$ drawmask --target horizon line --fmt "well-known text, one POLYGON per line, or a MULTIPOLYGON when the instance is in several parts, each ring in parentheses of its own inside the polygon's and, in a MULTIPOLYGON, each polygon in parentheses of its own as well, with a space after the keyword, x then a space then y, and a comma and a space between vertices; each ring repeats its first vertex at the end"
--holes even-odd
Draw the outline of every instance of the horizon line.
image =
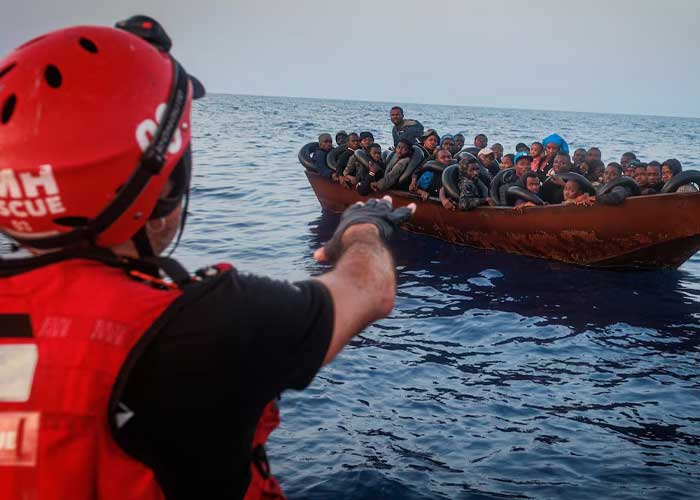
POLYGON ((696 120, 700 119, 700 116, 663 115, 657 114, 639 114, 616 112, 588 111, 572 110, 564 110, 537 108, 501 107, 495 106, 485 106, 458 104, 446 104, 421 102, 393 101, 365 99, 352 99, 332 97, 316 97, 266 94, 255 94, 224 92, 210 92, 210 94, 227 95, 249 97, 291 98, 296 99, 325 100, 353 102, 378 103, 392 105, 398 104, 405 105, 440 106, 485 109, 491 109, 521 111, 537 111, 567 113, 594 114, 639 117, 674 118, 696 120))

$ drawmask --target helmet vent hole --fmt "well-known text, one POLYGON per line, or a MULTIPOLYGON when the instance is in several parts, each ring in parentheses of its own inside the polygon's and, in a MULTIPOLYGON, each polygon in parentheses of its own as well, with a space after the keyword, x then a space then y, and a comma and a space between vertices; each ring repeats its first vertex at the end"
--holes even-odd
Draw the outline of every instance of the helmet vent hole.
POLYGON ((81 37, 79 41, 79 45, 80 44, 82 48, 91 53, 95 53, 99 52, 97 47, 93 41, 87 38, 83 37, 81 37))
POLYGON ((2 107, 2 111, 0 115, 0 122, 3 124, 7 124, 12 116, 16 105, 17 99, 15 94, 11 94, 5 101, 2 107))
POLYGON ((16 63, 12 63, 0 70, 0 78, 1 78, 11 71, 16 65, 16 63))
POLYGON ((45 70, 44 75, 46 81, 49 86, 53 88, 59 88, 62 83, 62 76, 59 70, 56 66, 52 65, 48 65, 45 70))

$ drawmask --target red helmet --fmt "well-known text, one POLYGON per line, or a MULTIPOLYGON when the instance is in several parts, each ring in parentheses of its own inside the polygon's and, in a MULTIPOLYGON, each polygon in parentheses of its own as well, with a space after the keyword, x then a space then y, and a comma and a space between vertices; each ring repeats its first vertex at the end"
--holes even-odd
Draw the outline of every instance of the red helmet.
POLYGON ((0 62, 0 230, 21 242, 37 248, 66 247, 86 240, 97 246, 109 247, 130 239, 148 220, 168 178, 189 147, 191 134, 190 118, 193 89, 184 70, 165 50, 125 30, 103 27, 81 26, 55 31, 32 40, 17 48, 0 62))

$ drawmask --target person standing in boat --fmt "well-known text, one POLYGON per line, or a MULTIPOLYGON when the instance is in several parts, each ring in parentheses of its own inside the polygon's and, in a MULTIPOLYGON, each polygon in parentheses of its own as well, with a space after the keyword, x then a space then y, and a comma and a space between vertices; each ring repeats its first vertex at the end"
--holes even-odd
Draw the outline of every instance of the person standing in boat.
POLYGON ((408 139, 400 139, 396 147, 395 153, 397 160, 391 165, 392 161, 384 173, 383 178, 370 184, 371 189, 376 192, 399 188, 398 184, 400 178, 406 169, 411 159, 413 150, 413 145, 408 139))
POLYGON ((404 118, 404 112, 402 108, 398 106, 393 106, 390 111, 390 119, 393 125, 392 132, 394 147, 397 147, 400 139, 405 138, 413 145, 423 134, 424 129, 422 124, 418 120, 408 119, 404 118))
POLYGON ((479 175, 480 167, 478 161, 470 156, 468 156, 460 160, 458 165, 459 179, 458 183, 459 191, 459 197, 458 206, 460 210, 467 211, 485 205, 494 205, 493 201, 488 195, 488 189, 484 183, 480 180, 479 175))
MULTIPOLYGON (((114 27, 80 26, 54 31, 16 49, 4 60, 0 102, 15 99, 22 105, 4 108, 0 149, 4 180, 11 180, 17 203, 44 202, 49 209, 18 215, 0 210, 0 230, 26 249, 28 256, 0 260, 0 423, 0 499, 112 499, 215 498, 280 500, 284 497, 270 470, 263 444, 280 419, 274 401, 283 390, 306 388, 324 364, 329 363, 356 333, 391 311, 395 297, 394 263, 383 241, 412 210, 392 210, 390 200, 375 200, 348 208, 329 243, 315 253, 315 259, 336 264, 324 275, 292 284, 239 273, 229 264, 210 265, 193 277, 174 260, 161 255, 185 226, 192 168, 192 99, 204 96, 204 88, 168 53, 172 41, 154 19, 136 15, 114 27)), ((212 223, 218 208, 205 212, 212 223)))

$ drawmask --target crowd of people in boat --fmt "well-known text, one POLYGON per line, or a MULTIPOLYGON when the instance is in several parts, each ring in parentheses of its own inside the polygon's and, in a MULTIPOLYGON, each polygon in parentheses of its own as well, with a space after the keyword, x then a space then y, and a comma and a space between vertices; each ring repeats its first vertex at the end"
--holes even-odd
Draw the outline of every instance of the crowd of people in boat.
MULTIPOLYGON (((643 161, 632 152, 625 152, 618 162, 603 163, 599 147, 579 148, 570 153, 569 144, 556 132, 539 141, 516 144, 514 154, 504 154, 504 146, 498 142, 490 147, 487 136, 481 132, 473 138, 473 145, 466 145, 464 133, 439 135, 434 128, 426 128, 417 120, 405 118, 402 107, 394 106, 391 110, 393 146, 383 150, 369 131, 347 133, 340 130, 335 136, 335 147, 330 133, 321 134, 310 158, 314 168, 320 175, 349 189, 355 189, 361 194, 391 190, 408 190, 426 200, 430 198, 439 199, 444 207, 451 210, 469 210, 482 205, 509 205, 517 208, 545 204, 568 204, 591 205, 595 203, 619 206, 627 197, 660 193, 667 182, 682 172, 681 163, 675 159, 643 161), (443 176, 444 171, 453 165, 448 176, 443 176)), ((677 188, 679 192, 698 191, 697 187, 691 182, 677 188)))

